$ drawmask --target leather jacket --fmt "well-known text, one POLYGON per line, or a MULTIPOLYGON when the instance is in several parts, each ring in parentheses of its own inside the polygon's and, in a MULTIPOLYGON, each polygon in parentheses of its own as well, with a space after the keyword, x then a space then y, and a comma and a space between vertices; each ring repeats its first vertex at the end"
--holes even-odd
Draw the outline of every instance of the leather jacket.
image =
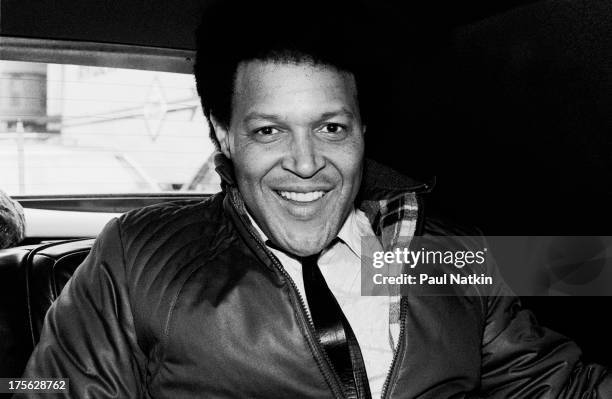
MULTIPOLYGON (((173 202, 132 211, 110 222, 99 236, 88 258, 80 266, 46 316, 41 339, 29 361, 24 377, 70 378, 70 398, 342 398, 339 381, 323 353, 306 313, 304 302, 286 271, 260 240, 228 194, 227 189, 202 202, 173 202)), ((500 283, 489 296, 404 296, 400 303, 400 339, 382 396, 390 398, 611 398, 610 377, 604 367, 580 363, 581 351, 567 338, 538 326, 530 312, 522 309, 517 297, 495 294, 507 289, 500 283)), ((388 197, 400 192, 412 192, 419 201, 416 235, 462 235, 462 230, 426 215, 422 200, 430 187, 398 175, 379 165, 368 163, 360 196, 388 197)))

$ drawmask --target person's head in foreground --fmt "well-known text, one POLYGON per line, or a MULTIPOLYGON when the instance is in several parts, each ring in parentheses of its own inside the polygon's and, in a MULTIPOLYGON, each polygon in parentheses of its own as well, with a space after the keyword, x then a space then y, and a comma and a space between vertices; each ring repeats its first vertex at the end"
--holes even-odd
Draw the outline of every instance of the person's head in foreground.
POLYGON ((25 232, 25 219, 23 209, 19 203, 13 200, 0 189, 0 249, 14 246, 23 240, 25 232))
POLYGON ((195 74, 204 109, 211 125, 211 134, 221 151, 233 164, 237 185, 249 211, 268 238, 287 251, 302 256, 320 252, 337 234, 352 207, 360 185, 364 153, 365 120, 362 71, 366 55, 355 46, 356 37, 364 25, 349 4, 329 3, 322 9, 306 3, 280 2, 268 3, 264 2, 241 7, 230 22, 202 23, 198 37, 200 49, 195 68, 195 74), (265 15, 265 19, 252 19, 254 15, 265 15))

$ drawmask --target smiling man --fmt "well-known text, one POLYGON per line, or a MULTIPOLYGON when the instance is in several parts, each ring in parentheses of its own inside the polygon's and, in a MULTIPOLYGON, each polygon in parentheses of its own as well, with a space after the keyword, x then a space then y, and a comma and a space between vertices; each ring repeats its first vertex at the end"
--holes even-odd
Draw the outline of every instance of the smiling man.
MULTIPOLYGON (((485 296, 402 296, 390 289, 387 296, 366 296, 361 293, 362 236, 375 237, 375 250, 392 251, 407 247, 414 237, 459 236, 467 231, 427 215, 422 204, 431 185, 410 179, 364 157, 366 131, 368 90, 364 80, 362 56, 354 31, 362 26, 351 4, 309 3, 305 10, 290 2, 227 3, 207 13, 199 31, 195 76, 212 137, 219 150, 216 160, 223 191, 202 202, 169 203, 132 211, 109 223, 88 256, 48 312, 40 341, 27 365, 26 378, 69 378, 71 398, 477 398, 546 398, 611 397, 610 378, 603 366, 582 364, 578 348, 566 338, 538 326, 499 278, 485 296)), ((470 248, 470 240, 458 238, 455 250, 470 248)), ((488 274, 494 274, 494 265, 487 265, 488 274)))
POLYGON ((335 238, 351 210, 360 185, 363 161, 365 128, 361 120, 354 75, 327 65, 318 65, 308 58, 301 62, 282 60, 276 61, 253 61, 239 65, 236 72, 235 85, 236 89, 230 125, 226 125, 211 115, 212 123, 223 154, 233 162, 238 188, 249 210, 264 234, 280 247, 298 256, 305 256, 320 252, 335 238))

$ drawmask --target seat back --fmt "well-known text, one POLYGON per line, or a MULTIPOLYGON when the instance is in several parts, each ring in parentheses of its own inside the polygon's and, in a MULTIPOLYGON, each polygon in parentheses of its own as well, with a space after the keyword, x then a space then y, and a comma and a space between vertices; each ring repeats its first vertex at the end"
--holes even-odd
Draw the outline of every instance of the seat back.
POLYGON ((94 240, 79 240, 52 244, 40 247, 30 252, 25 264, 26 300, 29 320, 28 324, 31 341, 34 346, 38 343, 45 315, 52 303, 60 294, 62 289, 77 268, 87 256, 94 240))
POLYGON ((83 262, 95 240, 87 239, 0 250, 0 360, 0 377, 19 377, 34 347, 38 342, 46 312, 76 269, 83 262))
POLYGON ((28 318, 25 290, 25 279, 22 266, 33 247, 21 247, 0 250, 0 377, 6 378, 19 376, 33 348, 31 339, 29 339, 28 318))

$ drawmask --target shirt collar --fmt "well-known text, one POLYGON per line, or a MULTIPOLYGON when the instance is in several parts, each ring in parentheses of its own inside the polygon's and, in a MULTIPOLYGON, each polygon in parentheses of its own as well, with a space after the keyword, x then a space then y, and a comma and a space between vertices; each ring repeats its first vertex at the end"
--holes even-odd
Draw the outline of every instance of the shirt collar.
MULTIPOLYGON (((350 212, 345 221, 338 234, 338 238, 344 242, 354 254, 361 258, 361 239, 362 233, 360 224, 358 222, 358 216, 357 212, 362 212, 360 211, 356 211, 354 207, 353 207, 350 212)), ((366 224, 368 224, 366 217, 366 224)), ((369 234, 373 236, 373 233, 369 234)))

